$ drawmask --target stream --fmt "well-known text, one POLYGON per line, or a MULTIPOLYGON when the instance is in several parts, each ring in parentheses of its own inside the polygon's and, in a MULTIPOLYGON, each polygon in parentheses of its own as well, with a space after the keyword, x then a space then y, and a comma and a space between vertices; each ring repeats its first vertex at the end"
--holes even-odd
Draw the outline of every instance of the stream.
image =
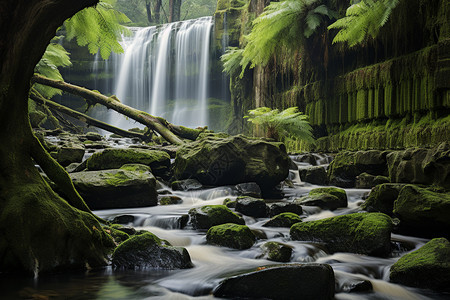
MULTIPOLYGON (((225 198, 237 198, 237 191, 232 187, 220 187, 191 191, 173 191, 167 186, 161 184, 160 189, 168 190, 173 194, 183 199, 182 204, 136 208, 99 210, 94 212, 100 217, 111 220, 120 215, 131 215, 135 219, 129 224, 138 230, 142 229, 147 230, 168 241, 173 245, 185 247, 188 251, 195 267, 191 269, 167 271, 163 270, 115 271, 109 266, 103 269, 43 276, 26 279, 10 275, 6 278, 0 277, 1 299, 192 299, 217 299, 211 295, 212 290, 222 279, 240 272, 257 267, 277 263, 260 258, 259 246, 268 241, 279 241, 294 247, 291 263, 308 263, 313 262, 330 264, 335 272, 336 282, 336 299, 449 299, 449 294, 440 294, 427 290, 417 289, 389 283, 389 268, 400 256, 425 244, 428 240, 415 237, 392 234, 392 240, 394 247, 391 257, 383 258, 347 253, 328 254, 317 244, 290 240, 288 228, 271 228, 262 226, 269 218, 255 218, 244 216, 246 224, 252 229, 264 233, 267 239, 259 239, 252 248, 245 250, 236 250, 206 244, 206 231, 194 230, 190 224, 181 229, 179 219, 192 208, 210 204, 222 204, 225 198), (370 281, 373 287, 372 292, 349 292, 354 284, 363 280, 370 281)), ((346 189, 349 207, 331 212, 320 208, 303 206, 303 221, 315 220, 355 212, 370 190, 364 189, 346 189)), ((267 200, 267 202, 290 201, 307 194, 310 190, 319 186, 300 182, 297 171, 291 171, 290 177, 292 184, 283 186, 284 198, 280 200, 267 200)), ((307 167, 306 163, 296 163, 300 168, 307 167)), ((327 163, 326 159, 317 163, 327 163)))

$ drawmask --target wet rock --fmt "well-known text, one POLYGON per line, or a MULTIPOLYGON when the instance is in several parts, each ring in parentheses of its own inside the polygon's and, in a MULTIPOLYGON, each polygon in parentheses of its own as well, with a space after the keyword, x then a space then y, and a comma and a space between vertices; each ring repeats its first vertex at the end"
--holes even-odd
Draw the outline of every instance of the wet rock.
POLYGON ((243 218, 232 212, 230 209, 223 205, 207 205, 197 208, 193 208, 189 210, 189 215, 194 229, 208 229, 213 226, 228 223, 232 223, 244 225, 245 223, 243 218))
POLYGON ((347 198, 345 190, 337 188, 330 187, 328 188, 319 188, 311 190, 308 196, 302 197, 296 200, 299 204, 307 206, 317 206, 323 209, 334 210, 338 208, 344 208, 348 206, 347 198))
POLYGON ((264 200, 251 197, 238 197, 236 201, 236 205, 235 210, 245 215, 255 217, 255 218, 266 217, 268 212, 268 209, 266 204, 264 200))
POLYGON ((254 182, 251 182, 247 183, 242 183, 235 186, 239 196, 247 196, 251 197, 260 198, 261 196, 261 190, 259 186, 259 185, 254 182))
POLYGON ((191 178, 197 178, 202 184, 209 185, 224 185, 237 184, 247 182, 255 182, 264 189, 270 190, 278 184, 288 176, 290 160, 286 152, 285 146, 281 143, 271 143, 258 138, 251 138, 240 135, 234 136, 207 134, 203 134, 201 138, 181 146, 175 159, 174 172, 175 177, 180 179, 191 178))
POLYGON ((260 246, 262 252, 261 256, 257 258, 261 258, 273 261, 280 262, 289 262, 291 258, 293 250, 293 247, 290 246, 282 243, 276 242, 267 242, 260 246))
POLYGON ((135 218, 133 215, 121 215, 114 217, 114 218, 111 222, 111 223, 116 224, 120 224, 127 225, 134 222, 135 218))
POLYGON ((446 142, 432 149, 417 148, 413 148, 402 151, 397 151, 393 152, 387 156, 387 161, 389 169, 389 177, 391 182, 400 183, 426 184, 431 185, 433 184, 442 186, 446 188, 450 188, 450 143, 446 142))
POLYGON ((233 200, 229 198, 225 198, 227 199, 224 199, 223 204, 224 205, 228 207, 229 208, 235 208, 236 206, 236 200, 233 200))
POLYGON ((213 293, 215 297, 231 298, 270 299, 300 299, 305 300, 330 299, 334 299, 335 282, 333 269, 328 265, 311 263, 312 264, 295 264, 268 266, 260 267, 253 271, 228 278, 221 282, 218 287, 214 289, 213 293))
POLYGON ((66 167, 65 168, 68 173, 72 173, 73 172, 80 166, 80 163, 72 163, 66 167))
POLYGON ((154 176, 167 177, 170 169, 170 158, 168 154, 162 151, 139 149, 130 149, 114 148, 112 149, 106 149, 102 151, 94 153, 87 161, 87 166, 88 170, 97 170, 116 169, 121 167, 125 164, 142 164, 150 167, 154 176))
POLYGON ((184 248, 180 247, 173 247, 166 241, 160 239, 152 233, 148 232, 143 234, 132 237, 121 244, 116 248, 112 256, 112 264, 114 268, 121 269, 143 269, 147 268, 162 269, 184 269, 193 267, 188 251, 184 248))
POLYGON ((183 202, 182 198, 181 198, 177 196, 171 195, 167 195, 159 198, 159 204, 162 205, 172 205, 179 204, 183 202))
POLYGON ((388 183, 390 182, 388 177, 379 175, 377 176, 369 174, 364 172, 357 176, 356 179, 355 187, 357 188, 364 189, 371 188, 381 184, 388 183))
POLYGON ((276 202, 278 203, 274 203, 269 206, 269 216, 272 217, 282 213, 289 212, 299 215, 301 215, 303 212, 301 205, 297 203, 289 202, 276 202))
POLYGON ((444 238, 437 238, 432 240, 417 250, 407 254, 400 258, 397 262, 393 264, 390 270, 390 281, 410 286, 431 289, 441 291, 450 291, 450 244, 448 240, 444 238))
POLYGON ((56 160, 63 166, 67 166, 71 164, 72 163, 80 163, 82 160, 85 152, 85 148, 80 144, 68 144, 64 146, 60 148, 59 148, 56 156, 56 160))
POLYGON ((135 171, 124 169, 115 169, 114 170, 88 171, 71 173, 70 176, 77 190, 91 209, 126 208, 131 207, 153 206, 157 204, 156 181, 155 177, 150 172, 135 171))
POLYGON ((207 232, 206 237, 207 243, 220 246, 232 248, 241 250, 251 248, 256 241, 256 237, 248 227, 244 225, 232 224, 233 223, 228 223, 211 227, 207 232))
POLYGON ((345 190, 343 189, 332 187, 324 187, 322 188, 318 188, 312 189, 309 193, 309 195, 318 195, 323 194, 325 193, 330 194, 336 197, 340 200, 342 205, 344 205, 345 202, 345 208, 347 205, 347 196, 345 190))
POLYGON ((109 234, 110 234, 116 244, 119 244, 123 242, 128 239, 130 238, 129 234, 115 228, 107 226, 104 226, 103 229, 109 234))
POLYGON ((103 139, 102 135, 98 134, 100 133, 93 132, 89 132, 87 133, 86 133, 85 137, 87 140, 94 141, 101 141, 103 139))
POLYGON ((336 292, 354 293, 365 292, 369 292, 373 290, 373 288, 372 284, 369 280, 365 280, 354 278, 345 278, 345 280, 344 281, 340 280, 336 280, 338 281, 339 288, 336 292))
POLYGON ((450 193, 435 192, 429 189, 422 188, 412 185, 406 185, 401 190, 397 199, 394 203, 394 213, 400 220, 400 230, 405 233, 413 233, 428 237, 448 236, 450 231, 450 193))
POLYGON ((126 226, 119 224, 114 224, 110 226, 110 227, 123 232, 131 236, 136 234, 136 229, 130 226, 126 226))
POLYGON ((285 212, 271 218, 271 219, 262 225, 265 227, 285 227, 290 228, 292 225, 301 221, 300 217, 296 214, 288 212, 285 212))
POLYGON ((198 180, 194 179, 184 179, 186 180, 181 180, 173 181, 171 185, 171 186, 174 191, 185 191, 198 190, 202 188, 203 186, 198 180))
POLYGON ((372 189, 368 197, 365 202, 361 205, 361 209, 371 212, 381 212, 389 215, 393 215, 393 210, 394 202, 397 198, 400 191, 404 186, 403 184, 395 184, 388 183, 384 184, 378 185, 372 189))
POLYGON ((390 217, 381 213, 353 213, 355 214, 344 215, 313 221, 298 223, 293 225, 290 230, 290 235, 293 240, 310 241, 324 244, 331 253, 338 252, 348 252, 378 256, 387 256, 390 252, 390 240, 392 228, 392 222, 390 217))
POLYGON ((313 166, 315 167, 310 167, 305 169, 301 169, 299 172, 300 178, 303 182, 307 182, 313 184, 322 185, 326 185, 327 183, 327 174, 325 168, 321 166, 313 166))
POLYGON ((294 161, 299 162, 305 163, 309 164, 313 166, 317 166, 317 162, 320 157, 313 153, 307 153, 303 154, 300 154, 294 157, 294 161))

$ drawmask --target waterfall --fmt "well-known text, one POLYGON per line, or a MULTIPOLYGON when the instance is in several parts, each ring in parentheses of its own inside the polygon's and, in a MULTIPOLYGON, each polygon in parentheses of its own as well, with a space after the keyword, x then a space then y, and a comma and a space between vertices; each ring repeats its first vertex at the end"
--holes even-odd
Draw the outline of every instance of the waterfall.
MULTIPOLYGON (((124 53, 119 55, 113 54, 109 60, 108 68, 114 72, 114 79, 108 92, 117 96, 123 103, 154 115, 163 117, 175 124, 191 127, 195 127, 208 125, 208 106, 210 71, 210 56, 211 34, 213 23, 211 16, 202 18, 167 24, 158 27, 132 28, 132 36, 123 38, 124 53)), ((136 127, 136 124, 115 113, 109 115, 109 123, 124 128, 136 127)))

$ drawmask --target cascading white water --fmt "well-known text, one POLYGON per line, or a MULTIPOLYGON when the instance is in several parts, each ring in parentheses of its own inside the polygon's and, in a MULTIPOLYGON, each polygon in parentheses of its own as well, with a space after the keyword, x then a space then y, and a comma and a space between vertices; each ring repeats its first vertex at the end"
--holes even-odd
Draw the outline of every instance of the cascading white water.
MULTIPOLYGON (((115 74, 114 86, 109 92, 116 95, 123 103, 138 109, 146 111, 153 115, 163 117, 176 124, 190 127, 207 126, 208 122, 207 104, 209 86, 211 30, 213 25, 211 16, 197 19, 167 24, 161 27, 134 28, 132 37, 124 37, 123 43, 124 53, 120 55, 111 55, 109 67, 115 74)), ((111 114, 108 121, 112 124, 124 128, 131 128, 137 125, 116 114, 111 114)))

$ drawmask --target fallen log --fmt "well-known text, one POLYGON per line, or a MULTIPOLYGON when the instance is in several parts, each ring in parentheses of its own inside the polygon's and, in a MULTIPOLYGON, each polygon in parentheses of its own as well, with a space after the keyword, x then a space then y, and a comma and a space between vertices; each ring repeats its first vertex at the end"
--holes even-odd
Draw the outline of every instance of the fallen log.
POLYGON ((194 139, 205 129, 192 129, 181 126, 173 125, 162 118, 153 116, 147 113, 133 108, 121 103, 116 96, 107 97, 97 92, 92 91, 88 89, 61 81, 53 80, 37 74, 32 77, 32 82, 50 86, 61 90, 81 97, 89 101, 101 104, 122 114, 146 126, 160 134, 164 139, 173 144, 179 145, 184 143, 179 137, 194 139))
POLYGON ((135 132, 127 131, 113 126, 95 119, 79 112, 52 101, 44 98, 32 92, 30 94, 30 98, 37 103, 48 106, 50 108, 75 118, 89 125, 94 126, 107 131, 124 137, 135 138, 139 138, 144 141, 151 141, 151 138, 149 136, 135 132))

